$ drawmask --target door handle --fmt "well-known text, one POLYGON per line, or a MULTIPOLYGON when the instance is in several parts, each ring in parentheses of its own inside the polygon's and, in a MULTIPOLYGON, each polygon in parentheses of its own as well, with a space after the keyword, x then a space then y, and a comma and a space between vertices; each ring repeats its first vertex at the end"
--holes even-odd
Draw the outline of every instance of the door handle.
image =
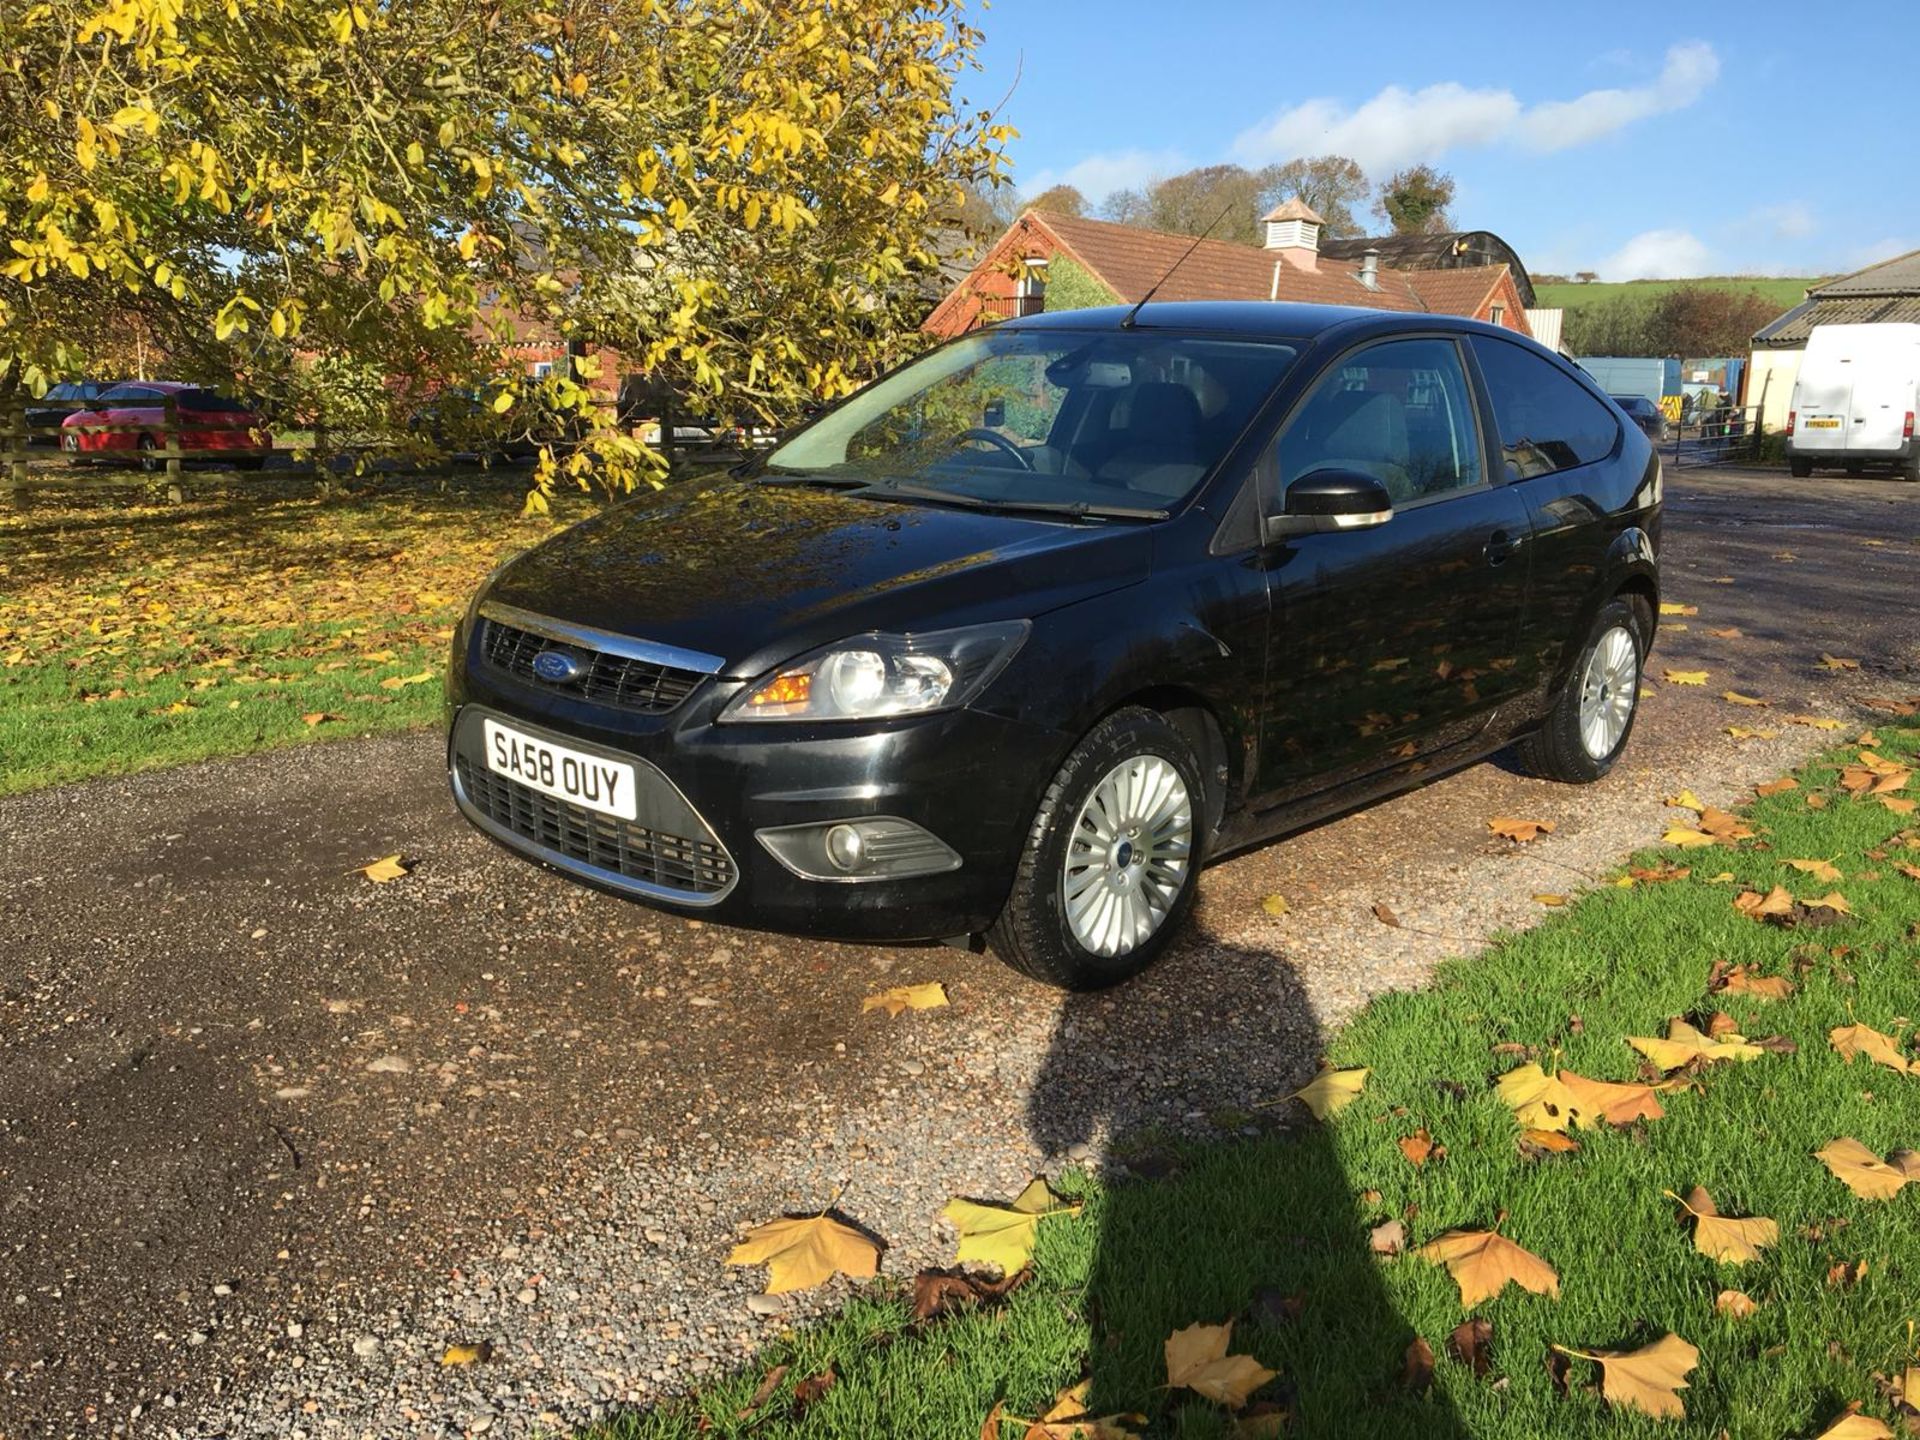
POLYGON ((1489 538, 1482 552, 1488 565, 1498 565, 1503 563, 1521 548, 1525 539, 1524 534, 1515 534, 1504 529, 1495 531, 1489 538))

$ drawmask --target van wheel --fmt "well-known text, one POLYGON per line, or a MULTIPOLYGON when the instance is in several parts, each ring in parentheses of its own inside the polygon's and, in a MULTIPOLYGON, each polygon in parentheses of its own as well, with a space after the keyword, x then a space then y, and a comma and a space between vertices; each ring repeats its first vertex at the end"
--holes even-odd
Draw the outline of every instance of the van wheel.
POLYGON ((1896 466, 1895 473, 1896 477, 1911 483, 1920 483, 1920 449, 1917 449, 1915 454, 1907 459, 1903 465, 1896 466))
POLYGON ((1807 478, 1812 475, 1813 467, 1811 461, 1792 457, 1789 462, 1790 473, 1793 478, 1807 478))
POLYGON ((1606 775, 1626 746, 1637 712, 1641 675, 1652 621, 1648 605, 1636 597, 1616 597, 1602 609, 1546 722, 1518 746, 1520 763, 1533 775, 1568 783, 1591 783, 1606 775))
POLYGON ((1007 903, 988 934, 994 951, 1010 966, 1043 983, 1080 990, 1110 986, 1144 969, 1167 947, 1191 908, 1202 858, 1205 786, 1191 746, 1181 732, 1155 711, 1133 707, 1110 714, 1087 735, 1062 764, 1038 805, 1007 903))

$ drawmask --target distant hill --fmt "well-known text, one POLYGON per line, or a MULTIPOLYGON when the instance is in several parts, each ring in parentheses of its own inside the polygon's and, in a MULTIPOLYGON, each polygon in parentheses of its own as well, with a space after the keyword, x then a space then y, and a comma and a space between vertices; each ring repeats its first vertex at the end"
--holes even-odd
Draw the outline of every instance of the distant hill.
POLYGON ((1651 301, 1667 291, 1684 286, 1696 286, 1733 291, 1751 291, 1761 295, 1783 312, 1802 300, 1806 289, 1827 277, 1784 278, 1731 276, 1668 280, 1640 280, 1624 282, 1562 283, 1535 283, 1536 304, 1545 308, 1604 305, 1620 301, 1651 301))

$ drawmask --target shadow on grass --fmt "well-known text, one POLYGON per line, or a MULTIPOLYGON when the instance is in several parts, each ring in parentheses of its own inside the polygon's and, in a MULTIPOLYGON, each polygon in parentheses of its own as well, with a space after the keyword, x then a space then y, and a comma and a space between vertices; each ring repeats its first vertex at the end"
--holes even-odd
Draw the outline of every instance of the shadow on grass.
MULTIPOLYGON (((1245 1095, 1283 1096, 1310 1077, 1318 1062, 1319 1025, 1306 992, 1286 957, 1220 945, 1198 934, 1148 975, 1117 991, 1068 997, 1028 1107, 1030 1131, 1048 1153, 1065 1155, 1107 1139, 1104 1184, 1088 1208, 1092 1249, 1082 1307, 1089 1329, 1090 1413, 1145 1413, 1151 1434, 1191 1437, 1270 1433, 1260 1428, 1235 1433, 1230 1413, 1187 1390, 1168 1390, 1163 1344, 1188 1324, 1233 1322, 1229 1354, 1250 1354, 1278 1375, 1254 1393, 1248 1413, 1284 1406, 1286 1434, 1445 1437, 1466 1434, 1446 1402, 1403 1374, 1414 1331, 1384 1292, 1370 1230, 1392 1217, 1346 1174, 1327 1134, 1298 1101, 1256 1110, 1243 1108, 1245 1095), (1241 1144, 1175 1138, 1207 1124, 1241 1144), (1145 1050, 1122 1051, 1121 1034, 1150 1037, 1145 1050)), ((1364 1094, 1342 1123, 1370 1123, 1364 1094)))

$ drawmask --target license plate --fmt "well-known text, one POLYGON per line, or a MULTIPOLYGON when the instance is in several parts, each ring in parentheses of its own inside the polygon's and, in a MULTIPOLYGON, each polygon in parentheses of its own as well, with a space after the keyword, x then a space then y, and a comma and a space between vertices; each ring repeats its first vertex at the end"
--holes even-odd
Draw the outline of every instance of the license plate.
POLYGON ((1808 428, 1840 428, 1841 420, 1836 417, 1814 417, 1808 419, 1805 423, 1808 428))
POLYGON ((558 745, 487 719, 483 721, 486 768, 546 794, 607 815, 632 821, 637 815, 636 774, 634 766, 558 745))

